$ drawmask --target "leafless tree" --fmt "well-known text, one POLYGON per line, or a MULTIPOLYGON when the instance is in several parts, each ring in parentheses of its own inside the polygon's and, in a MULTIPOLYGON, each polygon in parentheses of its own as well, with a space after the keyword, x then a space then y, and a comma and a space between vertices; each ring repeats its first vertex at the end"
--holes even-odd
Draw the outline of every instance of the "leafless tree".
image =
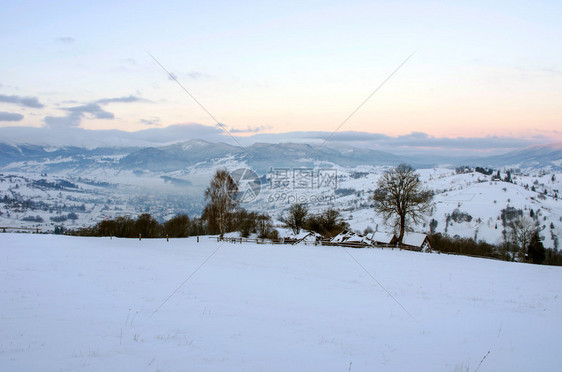
POLYGON ((540 229, 537 222, 531 218, 525 215, 526 216, 521 216, 514 220, 510 222, 508 226, 509 230, 508 231, 509 237, 511 241, 514 245, 518 247, 520 254, 520 261, 525 261, 526 255, 526 249, 530 242, 532 237, 536 233, 538 233, 540 229))
POLYGON ((205 208, 204 214, 211 230, 216 230, 222 238, 227 230, 230 216, 239 204, 237 197, 238 193, 238 186, 226 169, 219 169, 211 180, 210 186, 205 190, 205 199, 209 202, 205 208))
POLYGON ((308 207, 304 204, 293 204, 290 208, 288 212, 288 216, 284 220, 285 224, 290 228, 291 228, 294 234, 299 234, 301 229, 305 226, 308 213, 308 207))
POLYGON ((401 243, 406 229, 410 224, 416 224, 423 221, 424 217, 430 210, 432 203, 433 193, 423 187, 419 177, 411 166, 402 164, 395 168, 392 168, 383 173, 377 184, 377 188, 372 196, 375 203, 375 211, 382 216, 386 223, 392 221, 396 232, 398 232, 398 242, 401 243))

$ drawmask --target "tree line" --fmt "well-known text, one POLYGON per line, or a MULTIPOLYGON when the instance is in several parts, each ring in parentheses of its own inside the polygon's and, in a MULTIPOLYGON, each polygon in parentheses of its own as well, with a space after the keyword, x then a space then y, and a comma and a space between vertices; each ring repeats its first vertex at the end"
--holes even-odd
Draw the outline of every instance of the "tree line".
POLYGON ((462 238, 458 236, 451 237, 445 234, 437 233, 430 234, 429 237, 431 242, 432 250, 444 253, 493 258, 508 261, 513 261, 516 259, 521 262, 525 262, 539 264, 562 266, 562 252, 555 249, 545 248, 542 243, 539 233, 536 230, 525 244, 525 250, 522 249, 521 243, 511 239, 498 244, 492 244, 482 241, 477 241, 472 238, 462 238))
MULTIPOLYGON (((86 236, 113 236, 123 238, 183 238, 191 236, 208 235, 216 235, 218 232, 208 220, 208 216, 190 218, 187 214, 179 214, 166 221, 161 223, 148 213, 143 213, 135 219, 125 216, 104 220, 91 227, 86 227, 72 231, 67 231, 69 235, 86 236)), ((276 238, 276 232, 273 228, 270 217, 259 213, 240 210, 229 215, 227 232, 239 231, 244 238, 254 233, 260 238, 276 238)))

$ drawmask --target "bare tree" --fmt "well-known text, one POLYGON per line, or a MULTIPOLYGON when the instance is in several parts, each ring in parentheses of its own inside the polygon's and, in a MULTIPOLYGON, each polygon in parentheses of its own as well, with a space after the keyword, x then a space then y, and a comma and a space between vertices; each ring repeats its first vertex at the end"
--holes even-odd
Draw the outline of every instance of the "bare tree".
POLYGON ((219 169, 211 180, 210 186, 205 190, 205 198, 208 202, 203 214, 207 219, 210 229, 218 232, 222 238, 227 230, 230 216, 239 204, 237 197, 238 193, 238 186, 229 173, 224 169, 219 169))
POLYGON ((525 261, 526 255, 526 248, 530 242, 532 237, 535 233, 539 234, 538 233, 540 229, 537 222, 531 218, 527 216, 520 216, 509 223, 508 227, 509 229, 508 233, 511 241, 514 245, 518 247, 520 254, 520 261, 525 261))
POLYGON ((385 171, 377 183, 377 188, 372 196, 375 203, 375 211, 382 216, 385 222, 392 221, 395 229, 398 233, 398 243, 402 243, 403 236, 406 229, 410 224, 416 224, 424 220, 424 215, 428 213, 432 204, 433 193, 429 190, 423 188, 419 177, 409 165, 402 164, 397 167, 385 171))
POLYGON ((284 220, 285 224, 290 228, 291 228, 294 234, 299 234, 301 229, 305 226, 306 222, 306 218, 308 214, 308 209, 306 205, 302 204, 293 204, 290 208, 288 212, 288 216, 284 220))

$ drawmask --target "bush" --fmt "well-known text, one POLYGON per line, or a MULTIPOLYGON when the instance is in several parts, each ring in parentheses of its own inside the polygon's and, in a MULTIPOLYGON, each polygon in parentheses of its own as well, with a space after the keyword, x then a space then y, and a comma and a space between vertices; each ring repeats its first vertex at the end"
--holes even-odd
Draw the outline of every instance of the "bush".
POLYGON ((463 212, 461 212, 458 208, 456 209, 455 209, 451 215, 452 220, 457 223, 467 222, 471 222, 473 218, 472 217, 470 214, 463 212))
POLYGON ((23 218, 22 217, 22 221, 29 222, 33 222, 40 223, 44 222, 44 220, 41 216, 37 215, 35 216, 27 216, 23 218))
POLYGON ((336 189, 335 192, 336 195, 342 197, 348 196, 353 194, 356 193, 356 190, 352 188, 343 188, 339 189, 336 189))
POLYGON ((517 218, 523 216, 523 210, 514 208, 515 207, 507 206, 506 208, 501 210, 501 214, 500 217, 504 226, 507 226, 508 222, 517 218))
POLYGON ((501 257, 498 247, 485 242, 477 242, 471 238, 450 237, 440 233, 429 235, 432 248, 432 250, 439 251, 445 253, 450 253, 488 257, 497 258, 501 257))
POLYGON ((334 209, 330 208, 320 214, 311 216, 307 220, 307 230, 315 232, 326 238, 332 237, 337 235, 343 231, 349 228, 349 226, 343 219, 338 211, 334 209))
POLYGON ((475 170, 477 172, 486 175, 492 175, 493 171, 493 169, 486 168, 480 167, 476 167, 475 170))
POLYGON ((179 214, 174 217, 163 224, 165 234, 169 237, 177 238, 181 238, 190 236, 191 228, 191 222, 188 216, 184 214, 179 214))
POLYGON ((67 217, 65 216, 53 216, 55 217, 50 217, 50 220, 54 222, 59 223, 67 221, 67 217))

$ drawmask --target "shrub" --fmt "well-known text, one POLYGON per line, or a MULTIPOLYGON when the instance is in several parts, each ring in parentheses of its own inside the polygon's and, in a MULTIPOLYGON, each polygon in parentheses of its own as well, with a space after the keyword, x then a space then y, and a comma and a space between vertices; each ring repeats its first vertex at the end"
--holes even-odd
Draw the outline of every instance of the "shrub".
POLYGON ((452 220, 457 223, 466 222, 471 222, 473 218, 472 217, 470 214, 463 212, 461 212, 458 208, 456 209, 455 209, 451 215, 452 220))
POLYGON ((37 215, 35 216, 27 216, 23 218, 22 217, 22 221, 31 222, 41 223, 45 221, 44 220, 41 216, 37 215))

